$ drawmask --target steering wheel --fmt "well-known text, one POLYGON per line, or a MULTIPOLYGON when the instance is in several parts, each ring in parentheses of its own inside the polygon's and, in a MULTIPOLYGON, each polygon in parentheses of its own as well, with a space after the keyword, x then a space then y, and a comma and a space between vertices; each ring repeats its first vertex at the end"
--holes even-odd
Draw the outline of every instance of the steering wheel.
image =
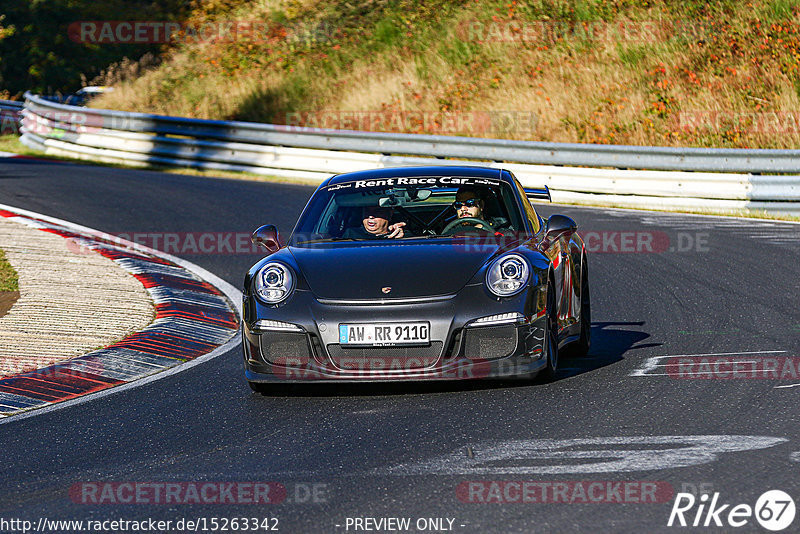
POLYGON ((474 217, 464 217, 462 218, 458 218, 452 221, 442 230, 442 234, 446 234, 457 226, 468 224, 475 225, 481 224, 485 227, 481 228, 474 226, 474 229, 480 231, 488 233, 493 233, 494 231, 491 225, 488 221, 474 217))

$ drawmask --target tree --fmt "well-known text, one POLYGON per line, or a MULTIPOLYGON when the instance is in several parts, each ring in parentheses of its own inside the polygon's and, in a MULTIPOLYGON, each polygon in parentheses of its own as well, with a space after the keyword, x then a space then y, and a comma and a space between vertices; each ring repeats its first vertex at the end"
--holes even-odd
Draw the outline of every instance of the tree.
POLYGON ((41 93, 72 92, 81 87, 81 75, 90 80, 102 71, 105 67, 126 57, 137 58, 149 52, 158 55, 165 51, 165 44, 112 44, 84 43, 69 34, 70 24, 82 21, 96 21, 179 20, 188 8, 186 0, 149 1, 145 0, 111 0, 100 2, 93 0, 5 0, 0 25, 0 91, 5 90, 16 96, 27 90, 41 93))

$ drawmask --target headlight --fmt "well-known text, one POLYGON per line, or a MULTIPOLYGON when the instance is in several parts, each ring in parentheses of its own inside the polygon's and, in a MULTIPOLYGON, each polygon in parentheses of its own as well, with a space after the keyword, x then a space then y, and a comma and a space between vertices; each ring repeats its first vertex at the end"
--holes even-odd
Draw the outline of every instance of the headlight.
POLYGON ((517 254, 509 254, 494 261, 487 270, 486 277, 486 282, 487 286, 492 293, 498 296, 503 297, 510 296, 519 292, 524 289, 528 282, 530 274, 530 269, 526 260, 521 256, 517 254))
POLYGON ((290 268, 280 263, 274 262, 270 262, 263 266, 256 274, 254 285, 256 294, 264 301, 273 304, 280 302, 287 298, 295 288, 295 278, 290 268))

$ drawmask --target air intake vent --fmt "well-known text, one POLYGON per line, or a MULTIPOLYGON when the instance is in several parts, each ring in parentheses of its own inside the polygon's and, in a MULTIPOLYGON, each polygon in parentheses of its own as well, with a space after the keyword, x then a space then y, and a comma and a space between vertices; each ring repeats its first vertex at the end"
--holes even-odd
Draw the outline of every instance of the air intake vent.
POLYGON ((260 346, 262 358, 267 362, 273 364, 293 367, 306 365, 309 362, 310 354, 308 341, 306 333, 267 332, 260 335, 260 346))
POLYGON ((512 325, 502 326, 475 328, 469 328, 464 330, 465 341, 464 342, 464 356, 470 359, 490 359, 504 357, 513 353, 516 348, 517 342, 516 328, 512 325))

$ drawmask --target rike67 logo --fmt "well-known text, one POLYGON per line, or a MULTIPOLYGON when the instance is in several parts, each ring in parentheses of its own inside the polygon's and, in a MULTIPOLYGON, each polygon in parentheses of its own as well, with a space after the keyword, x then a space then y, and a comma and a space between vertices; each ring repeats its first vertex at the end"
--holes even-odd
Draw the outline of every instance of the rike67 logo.
POLYGON ((757 500, 753 508, 748 504, 732 505, 728 503, 720 503, 720 493, 716 492, 711 496, 704 494, 698 498, 690 493, 678 493, 672 508, 667 526, 718 527, 727 526, 738 528, 747 524, 754 518, 764 528, 771 531, 782 531, 791 525, 795 517, 796 510, 794 500, 786 493, 780 490, 771 490, 762 494, 757 500))

